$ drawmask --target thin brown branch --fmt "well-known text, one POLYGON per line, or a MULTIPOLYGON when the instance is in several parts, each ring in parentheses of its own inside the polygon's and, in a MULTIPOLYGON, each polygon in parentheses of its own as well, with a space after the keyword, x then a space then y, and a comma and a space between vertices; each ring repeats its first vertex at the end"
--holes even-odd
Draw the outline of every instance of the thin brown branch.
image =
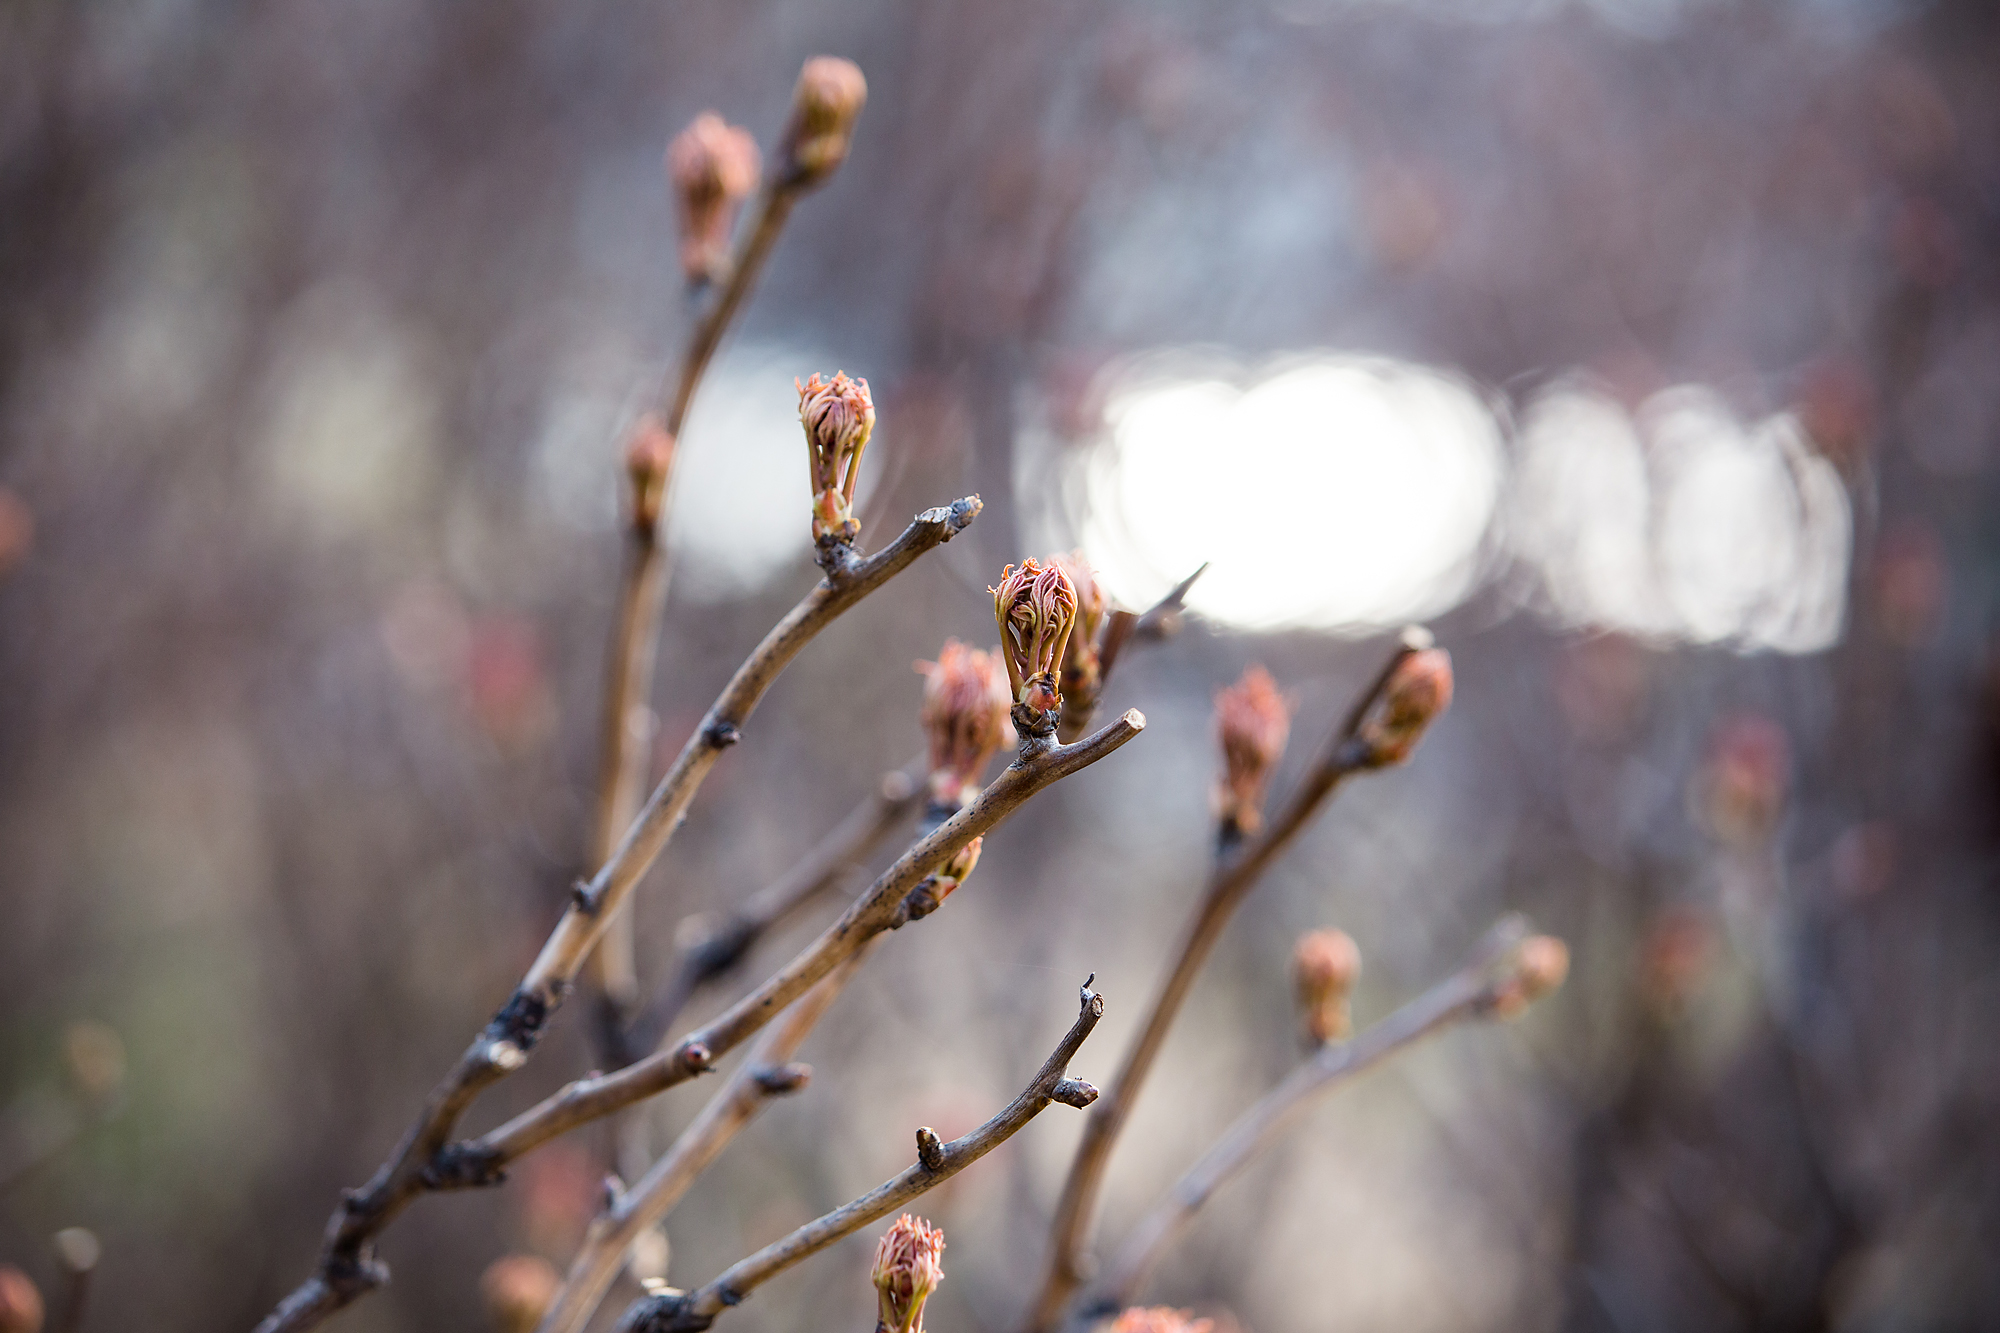
POLYGON ((685 347, 678 370, 662 385, 660 399, 667 433, 678 439, 694 394, 727 329, 754 284, 795 203, 806 187, 781 179, 767 183, 760 192, 753 219, 731 261, 728 274, 714 300, 703 313, 685 347))
POLYGON ((863 1196, 827 1214, 734 1265, 695 1292, 660 1292, 633 1305, 619 1322, 620 1333, 692 1333, 709 1328, 720 1312, 741 1302, 762 1283, 941 1184, 1007 1140, 1054 1101, 1079 1108, 1088 1106, 1097 1095, 1090 1083, 1068 1077, 1068 1064, 1103 1014, 1103 1001, 1086 983, 1080 990, 1080 1015, 1026 1089, 1004 1110, 969 1134, 945 1144, 926 1128, 917 1130, 918 1162, 863 1196))
POLYGON ((1144 716, 1132 709, 1116 722, 1078 743, 1064 747, 1045 740, 1023 742, 1022 755, 959 813, 908 849, 817 939, 786 966, 721 1015, 672 1046, 621 1070, 575 1082, 476 1141, 455 1145, 439 1163, 438 1176, 456 1184, 486 1184, 511 1160, 554 1137, 695 1077, 756 1032, 871 938, 914 917, 912 897, 928 876, 973 838, 984 835, 1045 787, 1115 751, 1145 728, 1144 716))
POLYGON ((1230 917, 1278 855, 1288 848, 1345 777, 1370 766, 1369 748, 1358 737, 1361 726, 1396 666, 1408 655, 1430 645, 1427 633, 1412 629, 1355 704, 1315 764, 1260 834, 1246 843, 1223 847, 1201 900, 1184 931, 1171 971, 1157 994, 1108 1094, 1088 1118, 1052 1223, 1050 1260, 1027 1324, 1028 1333, 1049 1333, 1086 1275, 1084 1241, 1115 1141, 1190 989, 1230 917))
POLYGON ((871 557, 833 561, 821 581, 763 640, 734 674, 613 855, 588 885, 581 885, 522 983, 429 1097, 389 1159, 362 1189, 348 1192, 330 1221, 318 1271, 259 1325, 259 1333, 292 1333, 317 1326, 326 1316, 387 1280, 387 1269, 372 1254, 373 1237, 419 1193, 446 1183, 435 1162, 471 1101, 486 1088, 523 1066, 553 1011, 562 1003, 610 914, 622 904, 667 843, 720 752, 740 739, 742 728, 772 682, 817 633, 924 553, 963 531, 980 510, 978 497, 967 497, 950 506, 925 511, 890 545, 871 557))
POLYGON ((1349 1041, 1323 1046, 1300 1063, 1285 1079, 1243 1114, 1134 1228, 1105 1275, 1076 1313, 1084 1320, 1115 1311, 1132 1301, 1135 1291, 1166 1248, 1218 1188, 1288 1127, 1312 1100, 1423 1037, 1460 1020, 1491 1014, 1496 998, 1494 964, 1529 933, 1525 918, 1511 914, 1491 927, 1458 971, 1349 1041))
POLYGON ((922 760, 884 775, 876 789, 784 875, 716 922, 692 919, 659 986, 624 1035, 617 1063, 621 1067, 656 1050, 689 1000, 702 987, 731 974, 764 935, 781 926, 855 874, 889 834, 908 821, 923 802, 922 760))
POLYGON ((1181 608, 1186 594, 1209 566, 1206 561, 1144 614, 1118 609, 1108 612, 1099 630, 1097 642, 1098 666, 1096 688, 1087 701, 1065 695, 1058 725, 1058 738, 1067 742, 1086 732, 1095 715, 1103 691, 1128 642, 1162 642, 1177 633, 1182 623, 1181 608))
POLYGON ((770 1101, 802 1086, 809 1071, 790 1064, 801 1045, 864 961, 870 946, 864 945, 785 1011, 762 1035, 748 1056, 658 1162, 593 1221, 560 1291, 537 1333, 582 1333, 618 1274, 636 1237, 666 1218, 691 1185, 770 1101))

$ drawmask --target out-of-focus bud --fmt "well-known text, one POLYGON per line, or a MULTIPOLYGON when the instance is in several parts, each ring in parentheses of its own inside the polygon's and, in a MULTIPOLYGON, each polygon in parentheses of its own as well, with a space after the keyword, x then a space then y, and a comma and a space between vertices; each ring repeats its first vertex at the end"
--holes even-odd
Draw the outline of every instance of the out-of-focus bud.
POLYGON ((656 533, 674 458, 675 442, 658 415, 649 412, 635 426, 626 451, 626 467, 632 490, 631 519, 634 530, 648 539, 656 533))
POLYGON ((1648 927, 1641 943, 1638 978, 1641 995, 1649 1009, 1664 1020, 1680 1015, 1708 972, 1715 945, 1715 930, 1703 915, 1689 907, 1672 907, 1661 912, 1648 927))
POLYGON ((1060 566, 1069 577, 1076 591, 1078 606, 1076 625, 1067 643, 1060 670, 1060 690, 1068 708, 1086 720, 1095 710, 1102 684, 1102 675, 1098 644, 1100 627, 1108 604, 1107 595, 1091 566, 1079 551, 1065 556, 1052 557, 1051 563, 1060 566))
POLYGON ((800 417, 808 442, 813 499, 813 532, 815 539, 829 538, 852 543, 860 529, 851 509, 862 455, 872 433, 876 415, 866 379, 851 379, 838 371, 829 381, 816 373, 801 385, 795 380, 800 402, 800 417))
POLYGON ((715 112, 703 112, 669 144, 665 162, 675 198, 681 228, 680 261, 687 279, 697 282, 717 278, 727 261, 731 231, 740 204, 757 185, 762 161, 753 136, 742 128, 730 126, 715 112))
POLYGON ((481 1294, 489 1317, 499 1333, 532 1333, 549 1309, 561 1285, 561 1277, 548 1261, 536 1255, 516 1254, 498 1259, 486 1269, 480 1280, 481 1294))
POLYGON ((945 1244, 942 1231, 906 1213, 880 1239, 871 1272, 871 1280, 878 1292, 878 1333, 921 1333, 923 1307, 928 1297, 942 1281, 941 1253, 945 1244))
POLYGON ((1708 754, 1696 786, 1697 805, 1706 823, 1717 839, 1741 850, 1762 846, 1775 834, 1788 794, 1790 771, 1790 745, 1782 728, 1765 717, 1745 714, 1729 718, 1717 726, 1711 735, 1708 754))
POLYGON ((1002 641, 1002 655, 1015 701, 1014 722, 1022 735, 1047 735, 1055 726, 1049 715, 1062 704, 1056 673, 1073 632, 1078 612, 1077 588, 1057 561, 1044 566, 1030 557, 1018 567, 1006 565, 999 586, 990 588, 1002 641))
POLYGON ((791 188, 810 188, 823 182, 844 160, 849 150, 853 128, 867 97, 866 81, 858 67, 843 58, 820 56, 805 61, 795 91, 791 116, 782 138, 779 154, 782 183, 791 188))
POLYGON ((1188 1310, 1163 1307, 1132 1307, 1121 1312, 1111 1327, 1111 1333, 1209 1333, 1213 1326, 1213 1320, 1193 1318, 1188 1310))
POLYGON ((1566 978, 1569 967, 1569 949, 1562 940, 1553 936, 1537 935, 1524 940, 1516 949, 1494 986, 1492 1008, 1495 1014, 1504 1019, 1516 1018, 1535 1002, 1557 990, 1566 978))
POLYGON ((96 1105, 112 1100, 122 1086, 126 1072, 126 1053, 124 1043, 116 1031, 107 1024, 93 1020, 78 1020, 67 1025, 63 1034, 64 1065, 70 1080, 83 1099, 96 1105))
POLYGON ((1224 838, 1229 839, 1254 833, 1261 827, 1261 809, 1267 786, 1288 739, 1291 706, 1264 667, 1249 665, 1236 683, 1215 693, 1216 728, 1224 759, 1224 774, 1215 792, 1215 807, 1224 838))
POLYGON ((1367 766, 1377 768, 1399 765, 1409 758, 1428 726, 1450 706, 1454 681, 1450 657, 1444 649, 1426 648, 1406 654, 1395 666, 1384 684, 1377 704, 1365 719, 1357 734, 1368 752, 1367 766))
POLYGON ((32 1280, 21 1270, 10 1265, 0 1266, 0 1333, 40 1333, 44 1323, 45 1309, 41 1295, 32 1280))
POLYGON ((1320 929, 1301 935, 1294 948, 1293 967, 1296 994, 1309 1035, 1315 1043, 1343 1040, 1351 1034, 1350 998, 1361 971, 1361 956, 1357 944, 1347 933, 1334 929, 1320 929))
POLYGON ((4 578, 27 555, 33 544, 35 525, 33 513, 25 502, 11 490, 0 486, 0 578, 4 578))
POLYGON ((915 668, 926 677, 920 719, 929 744, 929 800, 933 808, 956 811, 972 793, 990 760, 1006 741, 1010 703, 1005 670, 996 653, 970 648, 956 639, 946 640, 936 662, 918 662, 915 668))

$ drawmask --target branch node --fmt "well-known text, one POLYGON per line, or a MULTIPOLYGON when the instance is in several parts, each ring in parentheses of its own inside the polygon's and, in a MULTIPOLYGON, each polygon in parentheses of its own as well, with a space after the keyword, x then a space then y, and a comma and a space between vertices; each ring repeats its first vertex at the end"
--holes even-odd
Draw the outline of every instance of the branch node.
POLYGON ((551 1002, 540 995, 526 989, 517 989, 490 1022, 484 1034, 488 1043, 482 1055, 493 1068, 509 1072, 519 1067, 538 1040, 550 1014, 551 1002))
POLYGON ((809 1083, 812 1073, 811 1065, 800 1062, 793 1062, 782 1065, 763 1067, 752 1076, 759 1091, 768 1096, 786 1095, 801 1090, 809 1083))
POLYGON ((705 725, 702 734, 704 743, 711 748, 719 751, 731 747, 742 739, 741 729, 734 723, 725 719, 716 719, 705 725))
POLYGON ((941 1141, 935 1132, 929 1127, 919 1127, 916 1132, 916 1138, 919 1160, 927 1171, 934 1173, 942 1169, 945 1163, 944 1151, 941 1141))
POLYGON ((686 1042, 679 1048, 676 1057, 681 1066, 691 1074, 699 1074, 707 1072, 713 1067, 713 1056, 711 1050, 705 1043, 690 1040, 686 1042))
POLYGON ((1084 1080, 1066 1077, 1058 1082, 1050 1093, 1050 1099, 1080 1110, 1088 1107, 1098 1099, 1099 1091, 1095 1086, 1084 1080))
POLYGON ((570 899, 573 906, 581 913, 587 916, 596 917, 599 906, 599 901, 593 892, 590 882, 580 877, 574 880, 570 888, 570 899))
POLYGON ((457 1142, 441 1147, 420 1173, 425 1186, 434 1190, 489 1187, 504 1183, 507 1174, 492 1151, 469 1142, 457 1142))

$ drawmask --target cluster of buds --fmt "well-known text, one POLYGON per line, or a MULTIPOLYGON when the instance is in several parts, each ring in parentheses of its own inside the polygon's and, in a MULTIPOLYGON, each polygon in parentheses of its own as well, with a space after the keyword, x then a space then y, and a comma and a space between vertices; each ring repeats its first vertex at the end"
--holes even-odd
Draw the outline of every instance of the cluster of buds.
POLYGON ((533 1333, 552 1305, 562 1282, 561 1277, 547 1260, 535 1255, 517 1254, 498 1259, 486 1269, 480 1280, 480 1291, 491 1322, 499 1333, 533 1333))
POLYGON ((1121 1312, 1111 1326, 1111 1333, 1209 1333, 1213 1326, 1213 1320, 1193 1318, 1190 1311, 1161 1306, 1157 1307, 1131 1307, 1121 1312))
POLYGON ((681 233, 679 257, 685 275, 690 282, 715 281, 727 264, 730 237, 739 206, 757 185, 762 161, 753 137, 743 128, 729 126, 714 112, 704 112, 670 142, 665 163, 675 198, 681 233))
POLYGON ((1044 566, 1031 557, 1018 566, 1006 565, 999 586, 990 588, 1002 642, 1001 650, 1014 700, 1012 716, 1017 730, 1023 737, 1051 735, 1055 725, 1054 713, 1062 704, 1057 674, 1076 624, 1079 602, 1076 586, 1059 561, 1044 566))
POLYGON ((650 541, 656 534, 664 503, 674 455, 675 441, 657 414, 648 413, 636 424, 626 450, 625 462, 631 489, 631 521, 634 532, 650 541))
POLYGON ((1069 577, 1076 591, 1078 608, 1075 628, 1067 643, 1060 667, 1060 690, 1065 702, 1065 712, 1077 716, 1079 729, 1096 710, 1102 683, 1099 643, 1100 629, 1108 604, 1108 598, 1094 570, 1079 551, 1066 556, 1053 556, 1051 563, 1060 566, 1069 577))
POLYGON ((1371 768, 1391 767, 1407 762, 1428 726, 1449 707, 1453 692, 1453 674, 1449 654, 1440 648, 1426 647, 1406 653, 1393 667, 1383 685, 1376 706, 1365 716, 1356 736, 1365 751, 1365 764, 1371 768))
POLYGON ((922 1313, 926 1300, 942 1281, 941 1253, 945 1244, 942 1231, 906 1213, 883 1235, 876 1252, 870 1278, 878 1293, 878 1333, 922 1333, 922 1313))
POLYGON ((1518 944, 1490 991, 1492 1013, 1503 1019, 1515 1019, 1534 1003, 1552 993, 1561 986, 1569 971, 1569 949, 1562 939, 1538 934, 1518 944))
POLYGON ((929 805, 934 811, 955 812, 969 799, 989 762, 1006 741, 1008 716, 1011 704, 1004 667, 996 654, 971 648, 955 639, 946 641, 936 662, 918 662, 915 668, 926 677, 920 717, 929 745, 929 805))
POLYGON ((1235 684, 1215 694, 1216 727, 1224 759, 1224 774, 1213 796, 1222 839, 1228 843, 1256 832, 1262 825, 1261 811, 1266 789, 1288 739, 1291 706, 1266 670, 1251 664, 1235 684))
POLYGON ((849 150, 853 129, 867 97, 866 82, 858 66, 842 58, 819 56, 806 61, 794 92, 793 109, 780 144, 781 184, 790 189, 806 189, 820 184, 842 164, 849 150))
POLYGON ((1351 1033, 1350 998, 1361 972, 1361 954, 1353 938, 1341 930, 1325 929, 1308 932, 1299 938, 1294 949, 1293 969, 1296 994, 1309 1037, 1316 1045, 1346 1039, 1351 1033))
POLYGON ((815 373, 802 384, 794 381, 799 395, 800 418, 808 441, 810 474, 813 490, 813 532, 815 539, 852 543, 860 529, 851 509, 861 460, 876 420, 868 383, 837 371, 830 381, 815 373))

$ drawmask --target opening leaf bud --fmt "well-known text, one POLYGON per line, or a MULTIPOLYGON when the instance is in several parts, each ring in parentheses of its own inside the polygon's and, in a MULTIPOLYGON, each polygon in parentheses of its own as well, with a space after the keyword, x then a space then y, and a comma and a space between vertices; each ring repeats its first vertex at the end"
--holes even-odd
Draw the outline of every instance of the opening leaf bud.
POLYGON ((791 117, 784 132, 779 152, 783 183, 793 188, 810 188, 823 182, 840 166, 848 152, 854 126, 867 97, 866 81, 858 67, 843 58, 820 56, 806 60, 795 89, 791 117))
POLYGON ((923 1307, 928 1297, 942 1281, 941 1253, 945 1244, 941 1231, 906 1213, 880 1238, 870 1277, 878 1292, 878 1333, 921 1333, 923 1307))
POLYGON ((971 874, 980 859, 983 843, 983 836, 975 836, 942 864, 934 874, 933 898, 940 903, 971 874))
POLYGON ((999 586, 991 588, 1001 639, 1001 649, 1015 703, 1014 719, 1021 734, 1047 735, 1055 726, 1051 715, 1062 703, 1057 674, 1077 619, 1079 600, 1075 585, 1058 561, 1044 566, 1030 557, 1018 567, 1006 565, 999 586))
POLYGON ((34 1282, 19 1268, 9 1265, 0 1266, 0 1333, 41 1333, 45 1316, 44 1300, 34 1282))
POLYGON ((664 503, 674 455, 674 440, 657 414, 647 413, 634 427, 626 452, 626 467, 631 487, 631 520, 634 530, 643 536, 651 537, 656 531, 664 503))
POLYGON ((1225 840, 1255 833, 1261 826, 1261 808, 1268 783, 1288 739, 1291 706, 1266 670, 1253 663, 1234 684, 1215 693, 1216 728, 1224 759, 1224 773, 1215 793, 1215 808, 1225 840))
POLYGON ((1538 935, 1524 940, 1517 948, 1494 988, 1493 1012, 1501 1018, 1512 1019, 1522 1014, 1530 1005, 1558 989, 1566 978, 1569 967, 1569 949, 1563 940, 1552 936, 1538 935))
POLYGON ((851 543, 860 531, 851 509, 862 456, 876 420, 869 387, 865 379, 851 379, 838 371, 830 381, 815 373, 803 385, 794 380, 799 394, 800 418, 808 441, 810 474, 813 491, 813 532, 816 540, 829 539, 851 543))
POLYGON ((562 1278, 548 1261, 536 1255, 516 1254, 498 1259, 486 1269, 480 1280, 480 1290, 489 1317, 497 1333, 532 1333, 548 1311, 561 1285, 562 1278))
POLYGON ((1293 954, 1293 970, 1297 997, 1310 1039, 1321 1044, 1347 1038, 1351 1033, 1350 997, 1361 972, 1361 956, 1357 944, 1347 933, 1333 928, 1308 932, 1299 937, 1293 954))
POLYGON ((1188 1310, 1164 1307, 1132 1307, 1122 1311, 1111 1326, 1111 1333, 1210 1333, 1214 1321, 1207 1319, 1194 1319, 1188 1310))
POLYGON ((693 283, 717 279, 727 263, 730 237, 739 206, 758 183, 762 158, 749 131, 729 125, 715 112, 704 112, 670 142, 665 165, 674 194, 681 232, 679 257, 686 278, 693 283))
POLYGON ((1102 676, 1098 642, 1100 627, 1108 605, 1108 597, 1094 570, 1078 550, 1066 556, 1053 556, 1051 563, 1060 566, 1069 577, 1076 591, 1078 608, 1075 628, 1067 643, 1060 669, 1060 690, 1070 708, 1087 718, 1095 709, 1101 688, 1102 676))
POLYGON ((915 669, 926 677, 920 717, 929 745, 929 800, 934 808, 956 811, 971 794, 988 764, 1007 739, 1007 721, 1011 703, 1006 674, 998 654, 968 647, 954 638, 945 642, 936 662, 918 662, 915 669))
POLYGON ((1449 655, 1444 649, 1428 648, 1407 654, 1396 664, 1383 686, 1379 698, 1357 733, 1367 752, 1366 764, 1377 769, 1406 763, 1429 725, 1449 707, 1453 692, 1453 673, 1449 655))

